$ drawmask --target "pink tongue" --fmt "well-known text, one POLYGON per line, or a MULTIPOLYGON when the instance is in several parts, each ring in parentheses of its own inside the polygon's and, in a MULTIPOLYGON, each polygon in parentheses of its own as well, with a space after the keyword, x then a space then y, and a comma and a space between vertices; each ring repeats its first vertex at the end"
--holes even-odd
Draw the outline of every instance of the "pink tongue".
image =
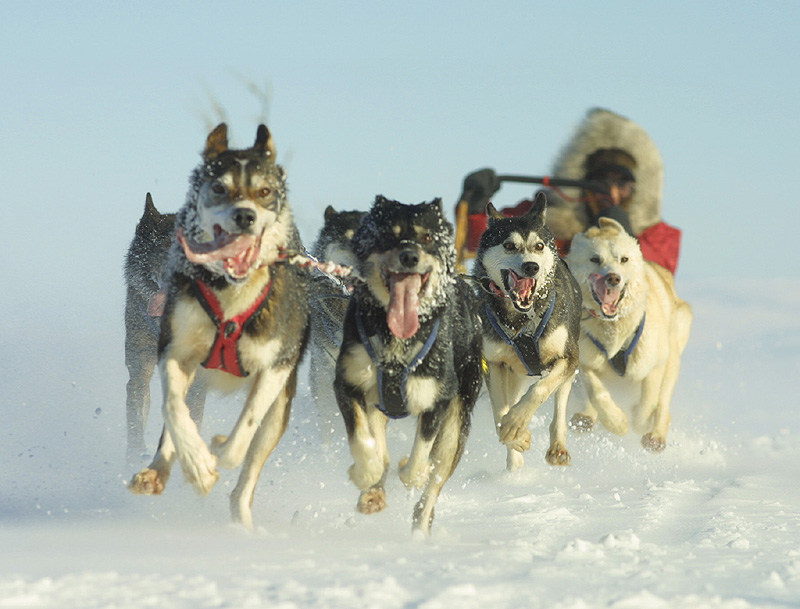
POLYGON ((529 297, 536 284, 536 280, 532 278, 522 277, 512 275, 514 282, 514 290, 520 297, 524 299, 529 297))
POLYGON ((603 275, 597 274, 592 274, 589 279, 592 281, 595 294, 600 301, 603 312, 607 315, 612 315, 616 313, 618 300, 620 295, 620 289, 608 289, 603 275))
POLYGON ((253 235, 233 235, 229 233, 224 233, 211 242, 207 243, 196 243, 189 240, 180 228, 177 237, 189 261, 196 264, 202 264, 224 260, 226 269, 234 275, 240 276, 245 274, 252 263, 257 248, 253 247, 257 237, 253 235))
POLYGON ((390 299, 387 317, 387 323, 393 335, 401 339, 408 339, 415 335, 419 327, 418 306, 418 297, 422 281, 421 274, 392 274, 390 278, 390 299))

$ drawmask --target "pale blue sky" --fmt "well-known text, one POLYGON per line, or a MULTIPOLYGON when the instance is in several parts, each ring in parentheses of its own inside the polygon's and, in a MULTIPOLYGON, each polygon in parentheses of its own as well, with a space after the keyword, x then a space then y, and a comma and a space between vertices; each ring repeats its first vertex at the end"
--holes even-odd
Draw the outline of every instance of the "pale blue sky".
MULTIPOLYGON (((505 173, 543 174, 588 107, 603 106, 632 118, 647 129, 665 157, 664 219, 685 230, 678 282, 722 277, 757 287, 756 275, 799 277, 796 257, 789 254, 800 215, 800 77, 800 2, 736 2, 552 2, 486 0, 461 2, 4 2, 0 4, 0 133, 4 145, 2 238, 6 251, 4 322, 15 326, 18 317, 57 307, 70 315, 80 315, 100 301, 110 322, 122 313, 122 259, 149 190, 161 210, 174 211, 183 203, 189 172, 198 161, 207 130, 216 119, 212 98, 225 108, 235 146, 250 146, 259 120, 267 120, 289 175, 291 198, 304 240, 313 241, 324 207, 366 208, 377 193, 412 203, 438 196, 454 206, 465 173, 487 165, 505 173), (247 89, 248 81, 272 92, 268 109, 247 89)), ((506 186, 495 200, 503 206, 528 195, 528 188, 506 186)))

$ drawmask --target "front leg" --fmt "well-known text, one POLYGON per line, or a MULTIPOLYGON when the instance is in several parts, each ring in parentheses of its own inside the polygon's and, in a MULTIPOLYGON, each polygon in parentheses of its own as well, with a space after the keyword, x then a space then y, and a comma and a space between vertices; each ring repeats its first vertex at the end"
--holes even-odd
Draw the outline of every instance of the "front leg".
POLYGON ((191 372, 175 359, 167 355, 160 364, 164 399, 163 413, 165 428, 175 445, 175 451, 185 476, 199 494, 206 495, 215 484, 219 476, 216 466, 216 460, 201 437, 197 426, 191 417, 190 411, 185 401, 185 397, 192 380, 194 367, 191 372))
MULTIPOLYGON (((528 384, 527 377, 523 379, 516 375, 507 365, 500 363, 489 363, 489 373, 487 377, 487 381, 494 420, 496 433, 500 436, 503 417, 508 413, 511 405, 517 403, 524 394, 528 384)), ((507 444, 507 471, 514 471, 524 466, 524 458, 521 451, 507 444)))
POLYGON ((609 392, 595 371, 585 368, 581 370, 581 377, 589 400, 596 409, 597 417, 606 429, 611 432, 618 435, 624 435, 628 429, 628 420, 625 414, 613 400, 609 392))
POLYGON ((550 434, 550 446, 546 454, 546 461, 551 465, 570 465, 570 456, 566 446, 566 430, 567 426, 566 417, 566 413, 568 401, 572 386, 572 374, 555 391, 555 396, 554 415, 549 428, 550 434))
POLYGON ((564 383, 571 374, 567 359, 561 358, 555 362, 546 375, 530 387, 519 402, 513 406, 503 418, 500 425, 500 438, 503 443, 517 450, 524 451, 530 449, 531 437, 528 426, 534 414, 546 399, 552 394, 555 389, 564 383))
POLYGON ((257 373, 252 385, 244 407, 229 437, 217 435, 212 439, 211 448, 212 453, 216 456, 219 467, 230 469, 235 468, 242 464, 255 434, 265 415, 284 389, 293 369, 290 365, 280 369, 262 369, 257 373))
POLYGON ((416 433, 411 455, 401 460, 399 467, 399 477, 406 487, 410 488, 414 487, 421 488, 429 477, 432 467, 429 455, 440 426, 440 413, 442 409, 447 407, 448 402, 436 404, 435 409, 423 413, 419 416, 416 433))
POLYGON ((150 465, 134 475, 127 488, 134 494, 152 495, 160 495, 163 491, 169 478, 175 457, 175 448, 171 437, 164 427, 159 443, 158 449, 150 465))

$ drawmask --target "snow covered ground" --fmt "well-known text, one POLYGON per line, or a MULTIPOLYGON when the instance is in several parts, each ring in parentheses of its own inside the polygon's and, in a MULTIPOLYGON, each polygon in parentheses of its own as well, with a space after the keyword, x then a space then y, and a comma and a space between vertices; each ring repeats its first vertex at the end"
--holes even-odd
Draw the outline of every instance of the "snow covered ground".
MULTIPOLYGON (((388 483, 389 508, 375 516, 354 513, 357 492, 345 475, 350 462, 340 420, 333 418, 334 436, 326 445, 319 440, 324 425, 309 395, 305 375, 287 434, 264 469, 253 509, 258 531, 251 535, 228 524, 227 496, 237 473, 226 473, 207 499, 199 499, 176 471, 164 497, 133 497, 124 487, 134 470, 124 463, 124 385, 121 316, 91 320, 69 316, 35 325, 24 342, 4 330, 0 339, 0 388, 0 608, 317 608, 500 608, 729 609, 800 607, 800 404, 795 387, 800 373, 800 280, 773 281, 750 293, 727 281, 679 282, 679 291, 694 306, 695 322, 673 405, 673 422, 667 450, 661 455, 644 454, 636 436, 614 437, 601 431, 587 436, 569 435, 572 466, 554 469, 543 462, 551 407, 546 403, 533 421, 535 442, 520 473, 504 474, 504 451, 495 438, 486 394, 480 399, 465 456, 438 502, 432 538, 423 542, 410 536, 410 515, 417 494, 406 491, 396 477, 388 483), (45 329, 54 320, 60 330, 45 329)), ((228 400, 209 400, 204 435, 221 432, 232 424, 237 404, 228 400)), ((395 463, 411 447, 411 422, 393 424, 390 442, 395 463)), ((160 403, 155 402, 148 434, 151 444, 157 441, 160 403)))

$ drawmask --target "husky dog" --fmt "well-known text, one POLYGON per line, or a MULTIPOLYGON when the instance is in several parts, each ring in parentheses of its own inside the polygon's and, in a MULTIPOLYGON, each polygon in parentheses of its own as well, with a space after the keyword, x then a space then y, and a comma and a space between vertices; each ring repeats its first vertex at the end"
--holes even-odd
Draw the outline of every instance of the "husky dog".
POLYGON ((368 515, 386 507, 384 486, 390 463, 386 440, 387 419, 417 416, 417 431, 410 457, 400 460, 399 475, 406 487, 425 487, 413 513, 413 530, 428 536, 434 513, 434 506, 442 487, 453 472, 463 451, 482 378, 480 351, 480 322, 474 310, 471 290, 454 273, 455 255, 452 226, 444 217, 441 199, 409 206, 378 196, 351 241, 359 280, 349 304, 343 328, 343 341, 336 368, 335 393, 345 424, 354 463, 348 473, 361 492, 356 509, 368 515))
MULTIPOLYGON (((129 374, 126 405, 127 417, 127 453, 129 462, 134 463, 146 453, 144 431, 150 408, 150 381, 157 362, 157 344, 166 295, 163 284, 164 268, 174 232, 175 214, 162 214, 155 208, 151 195, 147 192, 144 212, 138 223, 125 260, 124 274, 126 286, 125 325, 125 361, 129 374)), ((193 418, 198 424, 202 417, 206 390, 198 377, 187 394, 187 401, 193 418)))
POLYGON ((224 122, 208 135, 202 162, 192 173, 186 202, 177 214, 176 237, 169 256, 167 296, 158 349, 164 399, 163 412, 165 424, 159 447, 151 465, 133 477, 129 488, 137 494, 161 494, 176 456, 185 476, 199 494, 206 495, 218 480, 218 467, 231 468, 244 464, 230 501, 233 520, 252 529, 251 505, 260 470, 285 430, 296 385, 296 367, 306 343, 308 316, 307 278, 303 269, 279 263, 286 252, 303 249, 286 197, 285 173, 275 160, 275 148, 268 129, 260 124, 252 149, 229 150, 224 122), (228 390, 243 388, 248 396, 240 416, 229 437, 215 436, 209 449, 190 417, 184 396, 200 365, 208 369, 209 384, 228 390))
POLYGON ((527 215, 514 218, 504 216, 488 203, 488 227, 481 237, 473 272, 482 289, 483 353, 488 366, 487 383, 500 441, 507 446, 507 469, 513 471, 525 464, 521 452, 530 448, 531 436, 528 426, 534 413, 551 394, 555 392, 555 411, 550 427, 550 444, 545 460, 552 465, 568 465, 570 460, 566 445, 566 411, 568 399, 578 363, 578 345, 580 314, 580 291, 564 262, 559 258, 552 234, 545 225, 546 197, 540 191, 527 215), (531 386, 530 377, 540 377, 531 386))
MULTIPOLYGON (((353 283, 318 271, 312 278, 310 285, 311 299, 311 314, 310 318, 311 338, 309 347, 311 366, 310 380, 313 396, 322 415, 331 414, 326 404, 334 399, 332 388, 335 376, 335 367, 342 341, 342 327, 353 283)), ((355 266, 355 259, 349 243, 366 212, 360 211, 337 211, 329 205, 324 212, 324 222, 312 249, 312 254, 317 260, 332 261, 339 265, 350 267, 355 266)), ((330 421, 325 423, 330 429, 330 421)))
POLYGON ((598 226, 575 236, 567 261, 581 288, 585 315, 581 324, 579 377, 587 392, 588 401, 583 412, 576 413, 570 421, 574 429, 589 431, 597 419, 611 432, 622 435, 628 431, 628 417, 613 400, 607 386, 612 379, 619 379, 639 395, 632 413, 633 428, 642 435, 643 448, 656 452, 664 450, 670 421, 670 403, 679 372, 681 355, 688 341, 692 317, 690 306, 676 295, 673 276, 663 267, 644 260, 637 240, 626 233, 622 226, 614 220, 601 218, 598 226))

